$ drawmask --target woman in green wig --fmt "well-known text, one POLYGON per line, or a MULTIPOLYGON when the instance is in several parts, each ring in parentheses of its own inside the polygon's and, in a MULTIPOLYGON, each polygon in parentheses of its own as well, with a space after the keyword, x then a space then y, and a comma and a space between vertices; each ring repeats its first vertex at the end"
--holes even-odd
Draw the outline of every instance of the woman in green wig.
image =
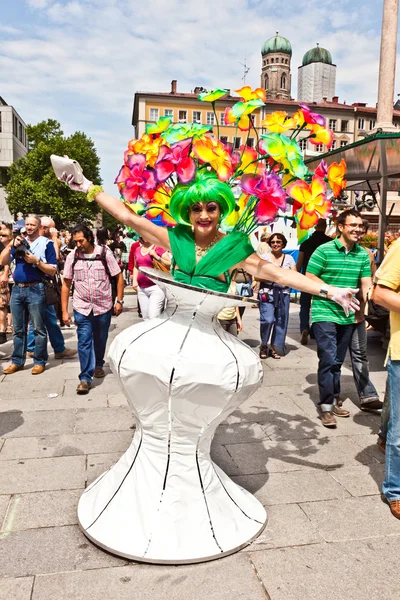
POLYGON ((337 288, 314 281, 299 273, 286 269, 282 269, 261 259, 254 251, 247 234, 242 231, 235 231, 225 236, 219 229, 219 223, 235 209, 235 199, 229 185, 220 181, 215 173, 203 170, 197 173, 193 181, 187 184, 179 184, 173 189, 168 209, 178 225, 168 228, 159 226, 147 219, 134 213, 128 206, 116 198, 104 192, 100 186, 95 186, 85 178, 81 184, 75 183, 72 175, 63 174, 60 180, 68 184, 71 189, 87 193, 89 200, 94 200, 111 215, 152 243, 171 251, 173 259, 171 272, 177 281, 220 292, 226 292, 229 288, 232 272, 237 268, 243 269, 258 279, 273 281, 280 285, 294 288, 313 295, 320 295, 327 297, 341 305, 346 312, 358 309, 358 302, 353 296, 356 290, 345 288, 337 288))

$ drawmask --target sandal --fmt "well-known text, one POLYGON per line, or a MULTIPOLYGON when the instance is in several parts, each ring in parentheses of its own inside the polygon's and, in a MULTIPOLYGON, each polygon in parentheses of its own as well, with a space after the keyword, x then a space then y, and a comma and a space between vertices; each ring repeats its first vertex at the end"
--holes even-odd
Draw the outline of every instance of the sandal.
POLYGON ((262 345, 260 346, 259 357, 262 359, 267 359, 268 354, 267 353, 267 347, 266 345, 262 345))
POLYGON ((270 348, 269 351, 269 356, 274 359, 281 359, 281 356, 272 348, 270 348))

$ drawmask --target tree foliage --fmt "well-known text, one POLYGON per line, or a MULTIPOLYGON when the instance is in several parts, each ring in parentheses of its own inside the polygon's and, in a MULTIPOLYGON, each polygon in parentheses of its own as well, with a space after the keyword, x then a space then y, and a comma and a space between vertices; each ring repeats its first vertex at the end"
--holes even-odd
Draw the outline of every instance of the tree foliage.
POLYGON ((50 119, 34 125, 27 125, 28 145, 28 154, 14 162, 9 169, 10 180, 6 187, 8 205, 11 212, 35 213, 49 215, 53 217, 58 227, 64 227, 76 222, 93 219, 99 208, 93 203, 88 203, 84 194, 72 191, 65 185, 58 181, 51 166, 50 155, 55 154, 62 156, 67 155, 77 160, 80 164, 87 178, 97 184, 101 183, 99 168, 99 159, 93 141, 82 132, 78 131, 66 138, 58 121, 50 119))

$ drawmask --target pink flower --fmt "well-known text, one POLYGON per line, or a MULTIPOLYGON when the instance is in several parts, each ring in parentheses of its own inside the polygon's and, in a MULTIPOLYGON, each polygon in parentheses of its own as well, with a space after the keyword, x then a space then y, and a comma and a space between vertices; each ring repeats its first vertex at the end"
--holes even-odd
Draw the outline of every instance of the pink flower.
POLYGON ((172 144, 170 148, 164 144, 161 148, 155 166, 156 175, 159 182, 165 182, 175 171, 181 183, 188 183, 194 178, 196 168, 195 161, 189 155, 192 139, 188 139, 172 144))
POLYGON ((241 181, 241 187, 244 192, 253 196, 257 197, 259 201, 255 210, 258 221, 262 223, 272 221, 275 217, 279 209, 285 210, 286 206, 286 193, 282 187, 280 178, 276 175, 271 173, 265 173, 263 174, 243 174, 241 181))
POLYGON ((304 104, 299 104, 300 108, 303 114, 305 122, 308 124, 317 124, 323 127, 325 127, 326 123, 326 119, 323 116, 316 113, 311 112, 311 110, 308 106, 304 104))
POLYGON ((155 176, 154 170, 150 168, 146 169, 146 156, 142 154, 130 154, 127 159, 127 164, 123 165, 115 181, 118 185, 121 194, 125 201, 133 204, 139 196, 147 200, 151 200, 154 194, 157 183, 155 176))

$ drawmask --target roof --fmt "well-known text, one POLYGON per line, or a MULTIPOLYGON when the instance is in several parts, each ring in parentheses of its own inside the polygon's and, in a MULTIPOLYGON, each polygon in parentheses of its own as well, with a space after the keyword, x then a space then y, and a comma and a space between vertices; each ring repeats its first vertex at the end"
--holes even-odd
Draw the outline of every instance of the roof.
POLYGON ((315 48, 311 49, 305 53, 303 58, 302 65, 304 66, 313 63, 323 63, 332 65, 332 58, 331 53, 327 50, 321 47, 317 44, 315 48))
POLYGON ((286 38, 277 34, 280 32, 276 32, 276 36, 272 37, 265 41, 262 47, 261 52, 263 56, 271 53, 280 52, 285 53, 292 56, 292 49, 290 41, 286 38))

